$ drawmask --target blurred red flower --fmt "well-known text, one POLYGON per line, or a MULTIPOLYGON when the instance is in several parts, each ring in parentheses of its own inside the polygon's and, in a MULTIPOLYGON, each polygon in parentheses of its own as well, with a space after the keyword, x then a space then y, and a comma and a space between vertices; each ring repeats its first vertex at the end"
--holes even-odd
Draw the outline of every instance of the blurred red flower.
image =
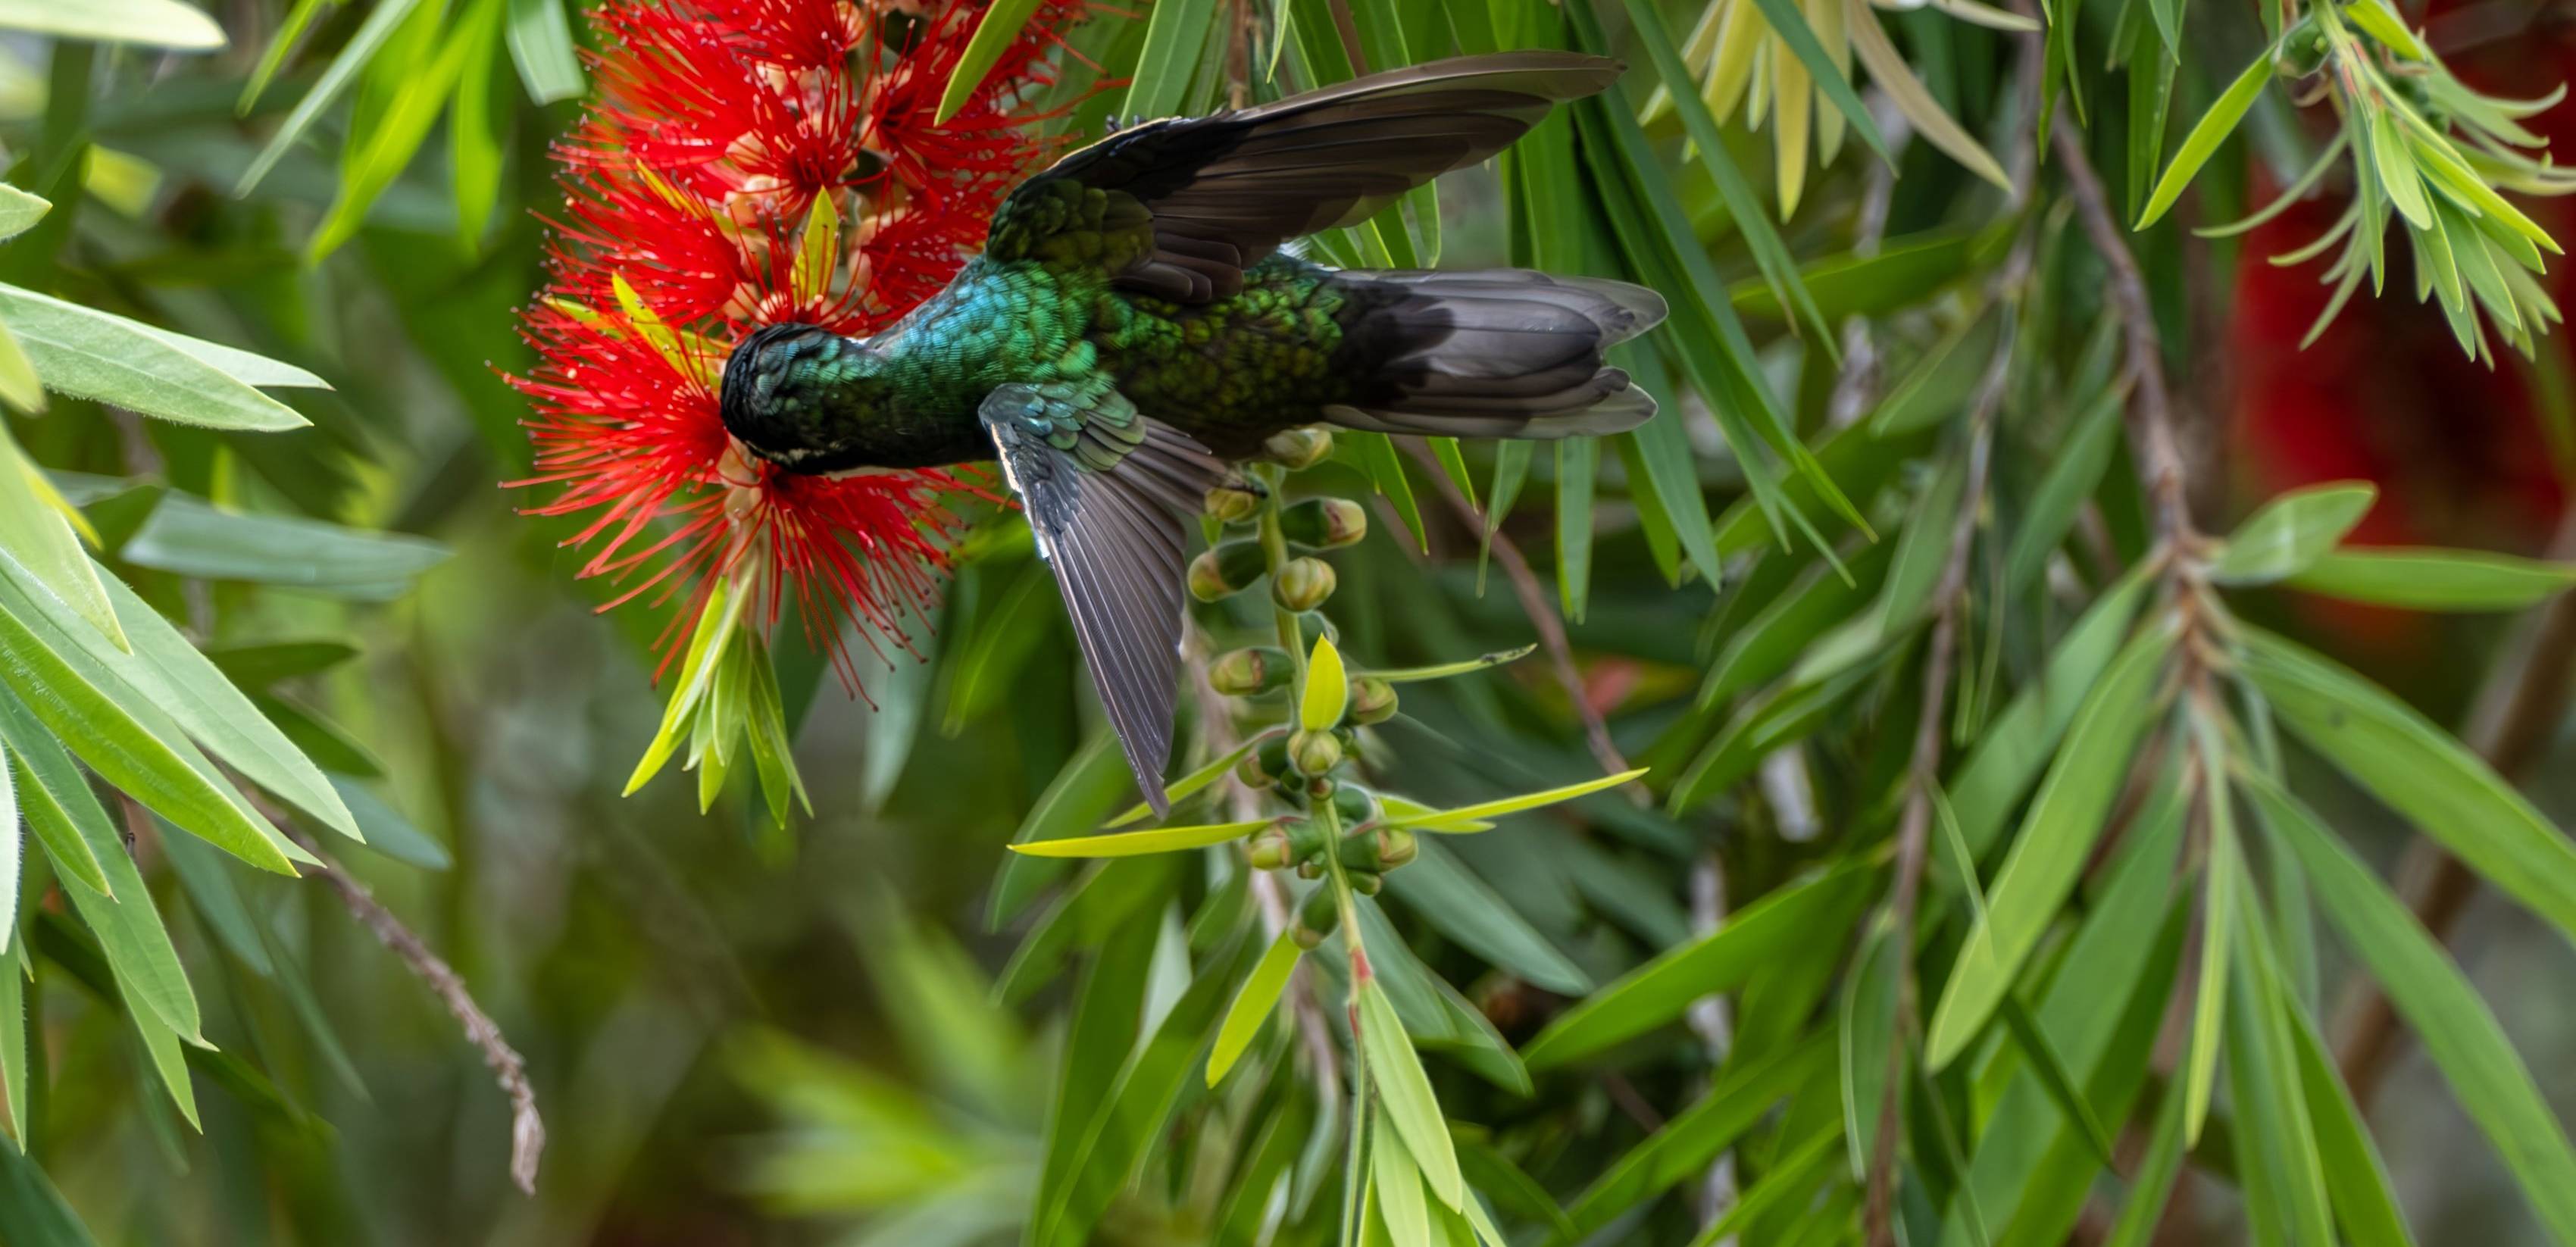
POLYGON ((615 0, 591 15, 606 51, 591 57, 599 90, 578 130, 555 146, 565 193, 544 291, 522 313, 521 332, 541 356, 529 375, 509 379, 533 401, 534 474, 517 484, 556 489, 532 514, 589 518, 569 543, 591 552, 579 575, 608 577, 623 589, 603 609, 637 598, 684 603, 665 632, 663 667, 680 651, 716 583, 740 570, 756 572, 752 622, 770 627, 792 590, 811 642, 839 656, 843 621, 861 619, 866 636, 901 638, 901 614, 934 594, 956 523, 949 496, 983 493, 971 476, 926 470, 799 478, 734 452, 718 415, 716 380, 732 344, 763 324, 800 320, 862 335, 886 325, 943 286, 977 244, 1005 194, 1054 152, 1037 134, 1066 30, 1083 16, 1082 0, 1045 0, 957 115, 938 122, 935 108, 985 9, 959 0, 615 0), (842 222, 824 274, 795 271, 810 212, 826 200, 842 222))

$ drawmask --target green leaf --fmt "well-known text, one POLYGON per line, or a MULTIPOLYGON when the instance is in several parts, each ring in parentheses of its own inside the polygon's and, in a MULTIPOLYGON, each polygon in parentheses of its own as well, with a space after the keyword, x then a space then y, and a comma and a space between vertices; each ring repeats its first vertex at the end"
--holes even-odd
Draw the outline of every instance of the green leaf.
POLYGON ((70 517, 76 515, 34 463, 26 458, 4 429, 0 427, 0 562, 26 579, 31 587, 65 608, 119 651, 131 647, 96 569, 84 549, 70 517))
POLYGON ((418 6, 420 0, 382 0, 372 10, 243 173, 233 189, 236 196, 246 196, 261 182, 285 153, 340 95, 418 6))
POLYGON ((1840 1064, 1839 1072, 1843 1120, 1849 1170, 1856 1179, 1865 1179, 1887 1090, 1891 1048, 1898 1041, 1897 1014, 1900 976, 1890 915, 1884 909, 1865 934, 1852 971, 1845 979, 1839 1007, 1840 1064))
POLYGON ((2011 179, 1994 157, 1937 102, 1887 35, 1873 6, 1850 9, 1847 33, 1853 52, 1878 86, 1928 143, 1945 153, 1970 172, 2000 188, 2012 190, 2011 179))
POLYGON ((2510 611, 2536 605, 2576 584, 2576 564, 2539 561, 2481 551, 2422 548, 2347 548, 2326 553, 2304 570, 2285 579, 2289 587, 2337 598, 2428 611, 2510 611))
MULTIPOLYGON (((2144 230, 2167 212, 2200 169, 2234 131, 2274 72, 2272 51, 2267 47, 2227 88, 2188 133, 2158 182, 2134 228, 2144 230)), ((2131 73, 2144 73, 2145 67, 2132 64, 2131 73)))
MULTIPOLYGON (((1125 112, 1138 117, 1158 118, 1179 113, 1219 5, 1213 0, 1154 0, 1143 47, 1126 97, 1125 112)), ((1015 38, 1020 29, 1015 25, 1010 32, 1015 38)))
MULTIPOLYGON (((1035 802, 1013 838, 1015 845, 1062 839, 1078 829, 1096 826, 1129 790, 1131 779, 1113 733, 1100 729, 1078 750, 1035 802)), ((1062 869, 1037 858, 1015 854, 1006 859, 988 906, 988 923, 995 928, 1027 906, 1039 888, 1062 869)))
POLYGON ((1648 1199, 1705 1175, 1710 1162, 1766 1116, 1778 1101, 1835 1069, 1836 1035, 1828 1031, 1804 1037, 1781 1051, 1729 1062, 1706 1094, 1604 1170, 1564 1213, 1570 1224, 1553 1241, 1561 1244, 1583 1241, 1648 1199))
POLYGON ((587 86, 563 0, 509 0, 507 39, 508 49, 531 99, 541 105, 579 96, 587 86))
POLYGON ((316 263, 355 235, 371 207, 411 163, 446 104, 455 93, 468 60, 487 55, 502 22, 504 0, 468 0, 460 17, 446 34, 435 58, 425 65, 407 66, 389 104, 374 118, 362 138, 354 132, 343 151, 339 191, 304 250, 308 263, 316 263))
POLYGON ((201 652, 226 677, 245 690, 257 690, 282 681, 322 672, 357 657, 357 646, 340 639, 305 640, 206 646, 201 652))
POLYGON ((2150 699, 2175 633, 2170 621, 2159 621, 2131 641, 2094 688, 2031 807, 2020 834, 1994 882, 1985 919, 1973 926, 1955 963, 1929 1027, 1925 1064, 1935 1071, 1945 1067, 1965 1049, 2012 987, 2020 968, 2062 906, 2125 779, 2132 754, 2150 719, 2150 699))
POLYGON ((20 614, 22 603, 0 602, 0 678, 49 730, 104 779, 187 830, 265 869, 292 876, 297 853, 289 854, 286 841, 246 808, 169 722, 154 712, 149 723, 132 708, 141 699, 129 688, 109 689, 123 682, 83 654, 52 649, 20 614))
POLYGON ((2237 850, 2222 770, 2209 770, 2212 761, 2224 767, 2224 755, 2211 742, 2214 727, 2199 731, 2209 829, 2209 841, 2199 922, 2201 940, 2186 1071, 2184 1141, 2197 1147, 2213 1094, 2219 1055, 2225 1042, 2226 1007, 2243 882, 2242 859, 2237 850))
POLYGON ((1618 774, 1538 792, 1450 809, 1390 816, 1382 821, 1383 826, 1415 828, 1435 832, 1465 831, 1467 824, 1563 802, 1632 781, 1646 774, 1646 769, 1640 768, 1618 774))
POLYGON ((2221 583, 2242 585, 2269 583, 2297 574, 2331 551, 2366 513, 2376 497, 2376 488, 2368 483, 2342 482, 2308 487, 2285 494, 2267 503, 2230 535, 2210 564, 2209 577, 2221 583))
POLYGON ((1404 869, 1386 875, 1387 888, 1431 925, 1490 964, 1532 984, 1565 996, 1578 997, 1592 990, 1592 980, 1522 917, 1503 896, 1497 893, 1436 841, 1420 842, 1417 858, 1404 869))
POLYGON ((366 847, 387 857, 425 870, 444 871, 453 867, 453 858, 446 846, 413 823, 364 784, 341 774, 330 777, 335 790, 363 833, 366 847))
POLYGON ((1418 682, 1445 678, 1511 663, 1534 652, 1538 646, 1531 644, 1508 650, 1498 651, 1462 661, 1413 667, 1382 670, 1363 670, 1356 672, 1356 676, 1380 679, 1392 683, 1418 682))
POLYGON ((1950 784, 1949 793, 1961 834, 1971 851, 1982 857, 2023 792, 2054 753, 2067 728, 2118 651, 2149 585, 2151 567, 2143 563, 2098 597, 2061 640, 2044 668, 1989 725, 1950 784))
POLYGON ((1205 1081, 1210 1088, 1217 1085, 1251 1044, 1277 1006, 1302 951, 1289 929, 1280 931, 1228 1007, 1206 1066, 1205 1081))
POLYGON ((15 187, 0 187, 0 239, 7 239, 22 233, 39 221, 52 207, 50 201, 15 187))
POLYGON ((2344 668, 2277 636, 2249 628, 2244 630, 2244 670, 2294 732, 2368 790, 2518 901, 2571 936, 2576 936, 2576 848, 2522 796, 2457 741, 2409 707, 2344 668))
POLYGON ((126 563, 198 579, 248 581, 363 601, 387 601, 407 591, 413 580, 450 557, 446 546, 404 533, 366 531, 299 517, 227 511, 187 494, 168 494, 118 554, 126 563))
POLYGON ((1423 1177, 1387 1111, 1372 1115, 1369 1143, 1369 1188, 1390 1240, 1396 1244, 1431 1244, 1432 1240, 1431 1210, 1423 1195, 1423 1177))
POLYGON ((2083 503, 2092 496, 2119 443, 2122 404, 2120 391, 2110 388, 2076 416, 2062 441, 2048 454, 2048 466, 2009 541, 2004 582, 2006 595, 2016 595, 2036 582, 2050 555, 2064 539, 2083 503))
POLYGON ((178 422, 239 431, 276 431, 303 427, 310 422, 293 409, 253 388, 254 384, 283 385, 283 381, 241 379, 225 366, 232 357, 254 358, 16 287, 0 284, 0 318, 17 338, 46 388, 178 422))
POLYGON ((2061 1114, 2077 1126, 2081 1137, 2106 1168, 2113 1166, 2113 1141, 2080 1088, 2070 1066, 2017 995, 2008 995, 1999 1005, 1999 1013, 2006 1024, 2006 1031, 2061 1114))
MULTIPOLYGON (((18 1247, 99 1247, 33 1158, 16 1147, 0 1148, 0 1239, 18 1247)), ((16 967, 0 966, 12 978, 10 993, 15 994, 16 967)))
POLYGON ((2294 1043, 2299 1086, 2313 1130, 2334 1218, 2354 1247, 2415 1247, 2395 1197, 2389 1174, 2359 1112, 2305 1010, 2294 1000, 2282 1000, 2282 1013, 2294 1043))
POLYGON ((1040 858, 1098 857, 1102 858, 1126 857, 1204 847, 1234 840, 1273 823, 1273 818, 1231 823, 1163 828, 1103 835, 1032 841, 1008 846, 1013 852, 1040 858))
POLYGON ((940 91, 940 106, 932 121, 942 127, 972 98, 1015 39, 1019 39, 1031 15, 1038 12, 1038 0, 997 0, 976 23, 974 38, 966 42, 966 52, 959 53, 955 71, 948 72, 948 88, 940 91))
POLYGON ((7 948, 0 950, 0 1118, 5 1120, 13 1149, 23 1154, 31 1126, 29 1100, 28 1021, 25 1008, 26 974, 23 945, 13 939, 7 948))
MULTIPOLYGON (((17 929, 21 866, 24 850, 17 798, 7 751, 0 747, 0 954, 6 954, 14 948, 14 936, 17 929)), ((7 973, 12 967, 0 966, 0 973, 7 973)), ((7 1019, 0 1019, 0 1025, 7 1025, 7 1019)))
POLYGON ((2463 1108, 2487 1135, 2556 1240, 2576 1243, 2576 1151, 2491 1011, 2446 952, 2398 898, 2293 796, 2260 774, 2242 778, 2274 833, 2286 840, 2305 871, 2328 918, 2358 961, 2381 983, 2393 1005, 2417 1033, 2428 1055, 2450 1082, 2463 1108))
POLYGON ((1551 1022, 1523 1051, 1523 1058, 1533 1070, 1564 1065, 1680 1019, 1695 1000, 1742 985, 1755 971, 1828 932, 1838 939, 1869 895, 1878 870, 1865 865, 1845 864, 1814 878, 1792 884, 1734 912, 1724 927, 1671 949, 1583 999, 1551 1022))
POLYGON ((1384 989, 1371 977, 1358 984, 1355 1022, 1371 1079, 1378 1092, 1380 1107, 1417 1162, 1423 1180, 1443 1206, 1460 1209, 1466 1193, 1447 1126, 1424 1070, 1384 989))
POLYGON ((1328 731, 1339 723, 1347 704, 1348 684, 1343 661, 1337 648, 1328 635, 1318 635, 1307 665, 1300 703, 1300 724, 1308 732, 1328 731))
POLYGON ((147 695, 205 749, 255 782, 351 840, 363 840, 362 831, 332 785, 307 757, 174 627, 119 579, 107 576, 108 594, 134 642, 133 659, 93 646, 92 653, 147 695))
POLYGON ((220 49, 227 43, 223 30, 210 15, 179 0, 80 0, 72 4, 50 3, 45 0, 0 0, 0 28, 62 39, 115 43, 189 51, 220 49))
POLYGON ((113 836, 96 796, 68 753, 12 695, 0 695, 0 742, 7 744, 14 792, 21 815, 57 871, 86 888, 104 895, 112 891, 102 866, 88 846, 99 838, 113 836))
MULTIPOLYGON (((1258 734, 1166 787, 1164 793, 1167 804, 1175 805, 1213 784, 1234 768, 1241 759, 1265 741, 1278 734, 1276 728, 1258 734)), ((1152 808, 1140 801, 1103 826, 1106 831, 1143 821, 1152 815, 1152 808)))

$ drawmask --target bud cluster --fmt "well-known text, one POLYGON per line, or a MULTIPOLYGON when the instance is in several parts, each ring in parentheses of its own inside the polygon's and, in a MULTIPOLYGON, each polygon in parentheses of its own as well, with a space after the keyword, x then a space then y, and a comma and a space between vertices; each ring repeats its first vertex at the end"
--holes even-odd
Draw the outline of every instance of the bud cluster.
MULTIPOLYGON (((1285 692, 1292 704, 1308 696, 1304 655, 1286 648, 1326 633, 1318 612, 1337 588, 1334 568, 1314 553, 1347 547, 1366 538, 1368 513, 1358 502, 1339 497, 1311 497, 1290 505, 1249 479, 1227 482, 1207 491, 1204 506, 1224 534, 1188 568, 1192 595, 1212 603, 1246 591, 1265 578, 1280 621, 1281 645, 1239 648, 1216 656, 1208 668, 1210 685, 1221 695, 1247 699, 1285 692)), ((1359 729, 1389 719, 1398 711, 1397 693, 1386 679, 1357 673, 1327 677, 1346 680, 1341 717, 1329 726, 1298 727, 1299 706, 1287 706, 1290 731, 1272 733, 1242 760, 1235 775, 1245 786, 1269 793, 1296 813, 1264 829, 1248 843, 1250 865, 1262 870, 1291 870, 1308 880, 1334 875, 1360 896, 1379 892, 1385 872, 1411 861, 1419 850, 1411 830, 1378 826, 1380 805, 1369 791, 1337 775, 1357 749, 1359 729)), ((1264 456, 1290 472, 1317 464, 1332 455, 1333 435, 1324 428, 1307 428, 1276 434, 1265 443, 1264 456)), ((1299 905, 1294 938, 1310 949, 1336 930, 1342 918, 1334 888, 1317 887, 1299 905)))

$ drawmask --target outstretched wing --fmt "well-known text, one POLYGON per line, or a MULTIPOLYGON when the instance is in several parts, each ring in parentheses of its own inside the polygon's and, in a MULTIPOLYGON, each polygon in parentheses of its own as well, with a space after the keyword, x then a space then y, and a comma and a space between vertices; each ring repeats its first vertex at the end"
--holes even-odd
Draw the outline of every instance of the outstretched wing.
POLYGON ((1146 799, 1159 814, 1167 812, 1162 773, 1171 738, 1185 583, 1185 517, 1202 506, 1205 492, 1227 476, 1227 467, 1186 435, 1144 416, 1105 379, 1038 385, 1011 383, 995 389, 979 407, 1009 485, 1021 498, 1041 555, 1053 570, 1094 682, 1146 799))
POLYGON ((1615 81, 1623 66, 1606 58, 1566 52, 1514 52, 1458 58, 1382 73, 1242 111, 1156 121, 1126 130, 1073 153, 1017 189, 993 218, 987 255, 1105 271, 1126 289, 1183 302, 1203 302, 1237 293, 1246 269, 1290 238, 1366 219, 1402 193, 1444 172, 1478 163, 1518 138, 1556 103, 1597 93, 1615 81))

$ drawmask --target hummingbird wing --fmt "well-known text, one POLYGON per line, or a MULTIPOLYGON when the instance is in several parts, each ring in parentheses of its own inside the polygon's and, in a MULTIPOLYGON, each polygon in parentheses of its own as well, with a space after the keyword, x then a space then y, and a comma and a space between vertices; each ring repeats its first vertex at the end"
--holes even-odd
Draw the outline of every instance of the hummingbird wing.
POLYGON ((1002 260, 1034 259, 1053 267, 1104 270, 1125 290, 1197 304, 1240 292, 1244 271, 1290 238, 1365 220, 1405 191, 1447 171, 1481 162, 1525 133, 1555 104, 1601 92, 1624 68, 1607 57, 1533 50, 1457 58, 1381 73, 1252 108, 1197 118, 1171 118, 1132 127, 1068 155, 1015 190, 993 218, 986 254, 1002 260))
POLYGON ((1105 377, 1078 381, 998 386, 979 407, 1007 481, 1022 500, 1039 549, 1055 576, 1101 699, 1147 802, 1160 814, 1167 812, 1162 773, 1170 746, 1185 586, 1185 517, 1201 508, 1206 491, 1229 475, 1227 467, 1187 435, 1144 416, 1105 377))

